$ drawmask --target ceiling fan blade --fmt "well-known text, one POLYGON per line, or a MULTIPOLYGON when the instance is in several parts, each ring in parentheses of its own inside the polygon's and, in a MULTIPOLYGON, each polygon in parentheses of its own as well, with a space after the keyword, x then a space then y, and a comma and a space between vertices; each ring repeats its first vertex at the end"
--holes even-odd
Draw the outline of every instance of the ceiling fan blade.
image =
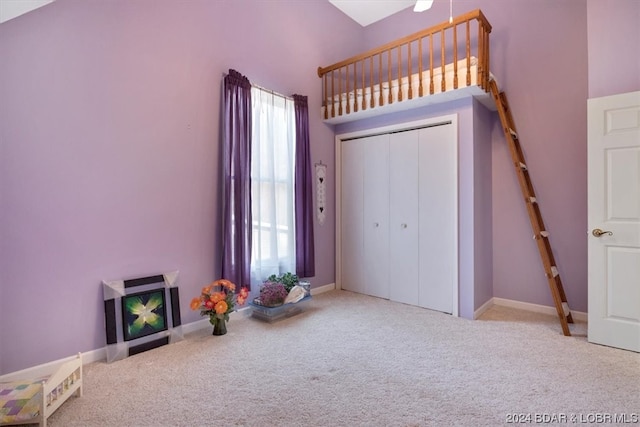
POLYGON ((414 7, 414 12, 421 12, 430 9, 432 5, 434 0, 416 0, 416 3, 414 7))

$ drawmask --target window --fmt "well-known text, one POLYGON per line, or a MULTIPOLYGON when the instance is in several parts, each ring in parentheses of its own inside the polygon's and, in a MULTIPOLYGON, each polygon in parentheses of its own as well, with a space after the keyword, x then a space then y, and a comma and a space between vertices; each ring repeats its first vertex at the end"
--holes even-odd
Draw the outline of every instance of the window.
POLYGON ((289 271, 295 271, 294 199, 295 124, 294 101, 284 97, 253 86, 252 91, 252 132, 251 187, 253 221, 252 228, 252 251, 251 268, 252 284, 259 284, 271 274, 279 274, 289 271))

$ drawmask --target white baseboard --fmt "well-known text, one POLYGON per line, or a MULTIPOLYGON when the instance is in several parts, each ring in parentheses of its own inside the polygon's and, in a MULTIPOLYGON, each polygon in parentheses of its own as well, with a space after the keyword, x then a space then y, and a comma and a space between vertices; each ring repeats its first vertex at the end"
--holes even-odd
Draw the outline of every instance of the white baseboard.
MULTIPOLYGON (((54 372, 63 363, 76 357, 77 356, 73 355, 68 357, 6 374, 0 376, 0 382, 8 382, 17 380, 34 378, 47 376, 54 372)), ((106 360, 106 348, 101 348, 82 353, 82 357, 83 365, 100 361, 106 360)), ((182 325, 183 334, 194 332, 201 329, 211 327, 208 319, 204 318, 193 322, 182 325)), ((335 283, 332 283, 311 289, 312 296, 336 289, 335 283)), ((231 314, 231 318, 239 315, 246 316, 250 315, 251 311, 249 307, 245 307, 231 314)))
POLYGON ((491 298, 480 307, 476 310, 474 312, 473 319, 476 320, 485 312, 495 304, 493 300, 495 298, 491 298))
POLYGON ((337 289, 335 283, 330 283, 332 284, 329 284, 314 288, 311 288, 311 294, 314 295, 320 294, 326 292, 337 289))
MULTIPOLYGON (((0 383, 48 376, 55 372, 60 365, 77 357, 76 355, 67 357, 32 367, 17 371, 0 376, 0 383)), ((94 362, 106 359, 106 351, 103 347, 102 348, 82 353, 82 361, 83 365, 94 362)))
MULTIPOLYGON (((556 316, 557 312, 555 307, 536 304, 500 298, 495 297, 487 303, 492 302, 492 305, 496 305, 514 308, 534 312, 556 316)), ((577 321, 587 322, 588 313, 571 310, 572 318, 577 321)))

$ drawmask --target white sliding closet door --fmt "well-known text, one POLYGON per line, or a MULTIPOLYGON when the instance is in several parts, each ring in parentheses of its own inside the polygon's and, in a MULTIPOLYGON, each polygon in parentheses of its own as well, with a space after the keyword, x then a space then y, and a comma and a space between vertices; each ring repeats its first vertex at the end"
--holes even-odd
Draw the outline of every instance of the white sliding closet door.
POLYGON ((341 225, 340 229, 341 241, 341 287, 346 290, 362 293, 366 293, 364 273, 364 242, 363 238, 364 218, 364 200, 363 183, 364 175, 363 141, 358 139, 341 142, 341 151, 342 174, 341 181, 341 225))
POLYGON ((458 203, 457 126, 449 121, 423 128, 340 140, 340 255, 339 264, 340 286, 344 289, 449 313, 456 312, 458 279, 458 203))
POLYGON ((364 174, 364 255, 365 275, 367 294, 383 298, 389 298, 389 171, 389 135, 378 135, 361 139, 364 146, 363 156, 365 160, 364 174))
POLYGON ((419 181, 419 139, 419 130, 394 133, 390 135, 389 173, 390 231, 390 249, 389 258, 391 278, 390 285, 390 300, 417 305, 419 300, 419 203, 418 199, 419 181))
POLYGON ((388 262, 389 252, 389 135, 379 135, 344 141, 342 145, 342 179, 341 208, 342 288, 348 290, 389 299, 389 266, 388 262))
POLYGON ((421 128, 419 138, 419 162, 420 166, 419 187, 420 234, 419 255, 420 276, 419 291, 419 306, 448 313, 453 313, 454 296, 457 296, 458 276, 457 229, 458 225, 457 204, 458 193, 457 170, 457 148, 455 128, 452 124, 421 128))

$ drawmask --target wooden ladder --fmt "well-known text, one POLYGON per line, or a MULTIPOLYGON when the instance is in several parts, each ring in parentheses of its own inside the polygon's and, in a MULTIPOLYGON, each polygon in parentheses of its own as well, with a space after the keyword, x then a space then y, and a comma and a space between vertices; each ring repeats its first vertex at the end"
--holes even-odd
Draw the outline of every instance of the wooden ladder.
POLYGON ((504 132, 511 154, 527 209, 534 235, 551 292, 559 319, 565 336, 571 336, 568 324, 573 322, 566 297, 549 241, 549 234, 545 227, 530 176, 520 144, 514 121, 511 113, 505 93, 499 91, 496 81, 492 79, 489 84, 490 91, 496 104, 504 132))

